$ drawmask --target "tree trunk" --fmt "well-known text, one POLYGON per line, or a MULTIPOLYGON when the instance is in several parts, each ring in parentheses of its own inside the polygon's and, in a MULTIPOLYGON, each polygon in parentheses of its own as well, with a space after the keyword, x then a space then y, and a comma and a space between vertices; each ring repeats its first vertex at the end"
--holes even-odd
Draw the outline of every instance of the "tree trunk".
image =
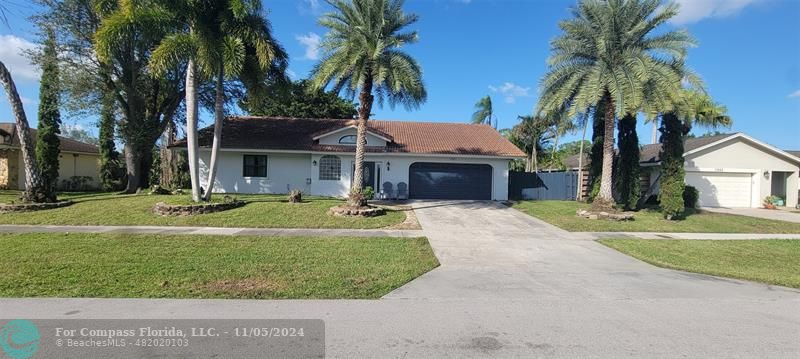
POLYGON ((126 193, 135 193, 140 188, 141 154, 132 144, 126 143, 124 148, 125 154, 127 181, 126 193))
POLYGON ((359 108, 359 116, 357 128, 357 138, 355 158, 355 166, 349 204, 352 206, 362 206, 366 205, 366 200, 362 197, 363 183, 363 166, 365 155, 367 122, 370 115, 373 102, 372 89, 372 76, 368 74, 365 78, 361 88, 359 99, 360 103, 359 108))
POLYGON ((583 162, 583 157, 585 140, 588 124, 588 118, 587 118, 583 127, 582 135, 579 152, 578 165, 578 186, 576 197, 578 201, 582 200, 583 190, 582 192, 583 162))
POLYGON ((208 181, 203 199, 206 201, 210 200, 217 170, 217 160, 219 149, 221 145, 221 140, 224 112, 223 114, 224 96, 223 82, 224 72, 223 68, 221 65, 218 71, 216 83, 215 114, 214 134, 210 159, 210 164, 208 176, 208 181))
POLYGON ((191 194, 193 202, 199 202, 201 198, 199 176, 199 154, 198 133, 197 129, 198 125, 197 88, 197 81, 195 77, 196 66, 193 59, 189 59, 187 66, 185 84, 186 117, 187 135, 187 154, 190 172, 191 190, 191 194))
POLYGON ((551 162, 549 167, 548 172, 552 172, 553 167, 555 163, 556 154, 558 149, 558 145, 559 137, 558 129, 556 129, 556 135, 554 141, 553 151, 551 157, 551 162))
POLYGON ((23 106, 12 77, 2 61, 0 61, 0 80, 6 92, 15 117, 16 128, 24 163, 25 171, 25 190, 22 195, 22 202, 41 202, 46 201, 47 195, 42 182, 35 159, 34 144, 30 136, 29 126, 23 106))
POLYGON ((655 144, 658 143, 658 122, 659 121, 655 120, 653 122, 653 127, 651 137, 651 144, 655 144))
POLYGON ((536 145, 535 143, 532 149, 532 156, 534 168, 534 173, 538 173, 539 168, 538 167, 538 155, 536 145))
POLYGON ((593 203, 594 209, 607 210, 612 208, 614 203, 613 196, 613 169, 614 147, 615 113, 615 105, 610 93, 606 92, 605 96, 605 111, 604 128, 603 151, 603 156, 600 189, 598 194, 593 203))

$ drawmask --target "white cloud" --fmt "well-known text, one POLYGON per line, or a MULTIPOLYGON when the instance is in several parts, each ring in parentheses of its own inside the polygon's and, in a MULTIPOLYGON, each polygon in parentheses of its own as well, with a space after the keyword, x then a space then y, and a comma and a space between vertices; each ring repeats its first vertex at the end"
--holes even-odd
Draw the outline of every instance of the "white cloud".
POLYGON ((499 86, 487 86, 491 91, 503 95, 506 103, 515 103, 518 97, 530 97, 530 87, 524 87, 510 82, 506 82, 499 86))
POLYGON ((697 22, 706 18, 716 18, 734 15, 747 6, 762 0, 675 0, 680 6, 679 14, 671 19, 672 23, 680 25, 697 22))
POLYGON ((298 76, 295 71, 291 70, 292 69, 287 69, 286 72, 289 78, 293 80, 295 80, 299 77, 298 76))
POLYGON ((789 94, 787 97, 792 98, 800 98, 800 89, 789 94))
POLYGON ((25 105, 32 105, 38 103, 38 100, 32 99, 28 97, 20 95, 20 99, 24 106, 25 105))
POLYGON ((305 59, 316 60, 319 58, 319 50, 321 39, 319 35, 313 32, 310 32, 306 35, 300 35, 296 36, 296 40, 302 45, 305 46, 305 52, 304 57, 305 59))
POLYGON ((31 63, 29 59, 21 52, 35 49, 37 45, 23 38, 12 35, 0 35, 0 59, 10 71, 15 81, 38 81, 40 78, 40 71, 39 67, 31 63))
POLYGON ((302 0, 298 6, 298 11, 302 14, 317 15, 321 14, 322 8, 320 0, 302 0))

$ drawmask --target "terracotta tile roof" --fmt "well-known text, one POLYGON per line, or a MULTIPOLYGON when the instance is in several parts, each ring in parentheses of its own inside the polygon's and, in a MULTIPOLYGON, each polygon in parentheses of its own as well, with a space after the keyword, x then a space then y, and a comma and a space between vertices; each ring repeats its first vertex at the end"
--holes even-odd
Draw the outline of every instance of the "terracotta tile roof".
MULTIPOLYGON (((60 142, 60 147, 61 151, 66 152, 93 153, 99 154, 99 148, 94 145, 59 136, 60 142)), ((0 123, 0 131, 4 136, 7 135, 11 137, 11 143, 4 143, 0 138, 0 144, 8 145, 11 147, 19 147, 20 145, 18 136, 16 132, 16 123, 0 123)), ((36 142, 37 130, 31 127, 31 140, 36 142)))
MULTIPOLYGON (((416 122, 369 120, 368 130, 393 140, 385 147, 369 146, 366 151, 386 153, 442 154, 511 157, 525 157, 524 153, 488 125, 478 125, 454 123, 416 122)), ((229 117, 224 121, 222 137, 222 148, 237 149, 290 150, 330 152, 354 152, 355 146, 329 145, 320 145, 313 137, 355 124, 352 119, 309 119, 266 117, 229 117)), ((213 132, 213 126, 200 130, 199 141, 201 147, 211 147, 213 132)), ((180 147, 185 146, 185 140, 180 140, 173 146, 180 147)))

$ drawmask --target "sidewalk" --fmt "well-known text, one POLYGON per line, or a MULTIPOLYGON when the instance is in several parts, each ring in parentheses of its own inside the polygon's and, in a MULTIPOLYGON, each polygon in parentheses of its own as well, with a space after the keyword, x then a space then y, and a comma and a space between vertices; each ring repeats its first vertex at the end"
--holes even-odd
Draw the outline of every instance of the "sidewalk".
POLYGON ((662 239, 679 239, 702 240, 754 240, 777 239, 795 239, 800 240, 800 234, 769 234, 753 233, 749 234, 745 233, 674 233, 652 232, 572 232, 576 237, 594 240, 606 238, 628 238, 651 239, 655 240, 662 239))
POLYGON ((294 229, 276 228, 236 228, 212 227, 142 226, 74 226, 52 225, 0 225, 0 233, 116 233, 139 234, 205 235, 243 235, 266 236, 304 236, 327 237, 397 237, 410 238, 423 236, 423 232, 419 230, 356 229, 308 229, 298 228, 294 229))

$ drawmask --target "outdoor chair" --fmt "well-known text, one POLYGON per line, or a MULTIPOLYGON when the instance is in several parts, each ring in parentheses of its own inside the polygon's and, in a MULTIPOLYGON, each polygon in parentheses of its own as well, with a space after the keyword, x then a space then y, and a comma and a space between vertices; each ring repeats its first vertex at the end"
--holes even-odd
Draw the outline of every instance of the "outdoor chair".
POLYGON ((400 200, 408 199, 408 192, 407 185, 405 182, 401 182, 397 184, 397 199, 402 199, 400 200))
POLYGON ((390 182, 385 182, 382 184, 381 195, 381 199, 394 199, 394 193, 393 184, 390 182))

